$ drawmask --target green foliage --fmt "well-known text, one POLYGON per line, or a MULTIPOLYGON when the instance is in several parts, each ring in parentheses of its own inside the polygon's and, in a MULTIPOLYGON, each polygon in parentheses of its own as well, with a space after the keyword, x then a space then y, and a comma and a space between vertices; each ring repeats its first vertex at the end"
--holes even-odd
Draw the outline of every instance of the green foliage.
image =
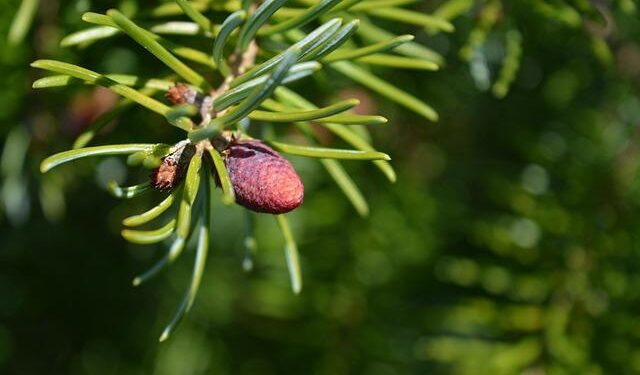
MULTIPOLYGON (((198 106, 169 106, 162 95, 177 82, 189 82, 170 66, 134 43, 111 16, 87 13, 89 28, 77 21, 88 6, 86 2, 62 1, 58 12, 46 7, 36 15, 23 43, 11 46, 1 39, 0 69, 10 90, 0 92, 5 139, 2 154, 2 210, 8 220, 0 229, 0 258, 6 266, 0 278, 0 367, 3 373, 315 374, 634 374, 640 372, 637 328, 638 207, 638 158, 636 129, 640 116, 637 46, 640 28, 635 2, 449 0, 445 1, 366 0, 337 3, 303 0, 288 2, 257 31, 256 67, 232 79, 238 34, 256 7, 248 2, 168 2, 148 4, 127 1, 91 4, 101 13, 114 6, 149 37, 215 88, 228 79, 230 89, 213 100, 214 107, 232 109, 263 87, 293 45, 302 53, 270 96, 230 128, 302 153, 331 152, 335 156, 376 156, 367 162, 291 156, 307 187, 305 203, 298 211, 275 219, 227 206, 234 199, 217 150, 206 149, 184 185, 168 193, 147 190, 135 199, 113 200, 105 192, 123 197, 146 189, 147 175, 193 126, 205 125, 198 106), (129 288, 127 282, 140 263, 160 261, 136 283, 162 275, 144 288, 129 288), (417 35, 392 50, 353 57, 408 33, 417 35), (24 66, 36 58, 55 75, 35 76, 24 66), (41 176, 37 166, 44 158, 51 167, 70 158, 75 160, 41 176), (218 43, 224 21, 234 13, 238 24, 218 43), (98 111, 81 106, 107 99, 110 104, 98 111), (303 24, 311 9, 322 9, 320 17, 303 24), (160 346, 152 345, 159 332, 172 339, 160 346), (34 79, 41 90, 31 95, 26 84, 34 79), (208 242, 215 251, 203 272, 208 242), (270 33, 279 24, 304 25, 270 33), (305 272, 303 293, 292 295, 302 284, 299 269, 305 272), (188 311, 189 317, 178 332, 171 333, 188 311), (329 62, 333 56, 352 56, 350 61, 329 62), (118 100, 110 92, 114 87, 127 95, 118 100), (376 148, 393 156, 393 167, 376 148), (217 173, 222 189, 216 189, 212 173, 217 173), (437 127, 424 119, 440 117, 437 127), (309 38, 318 28, 327 34, 309 38), (182 261, 192 254, 194 265, 182 261), (171 272, 158 273, 172 263, 171 272)), ((19 1, 0 6, 0 25, 6 36, 19 1)))
MULTIPOLYGON (((185 147, 196 147, 188 167, 178 164, 178 176, 186 168, 185 186, 179 197, 166 198, 157 206, 134 218, 125 219, 125 223, 150 222, 162 215, 176 198, 180 201, 175 217, 159 228, 150 230, 123 230, 122 236, 136 244, 152 244, 166 240, 171 242, 169 253, 148 271, 133 280, 134 285, 139 285, 175 261, 184 250, 192 231, 200 231, 196 265, 189 290, 176 316, 160 337, 164 341, 193 302, 199 281, 208 244, 208 233, 192 225, 195 206, 211 200, 209 179, 219 181, 223 189, 223 202, 233 201, 229 177, 214 145, 220 137, 231 130, 237 138, 245 137, 251 122, 272 123, 307 123, 311 121, 328 126, 358 149, 352 150, 283 143, 272 139, 268 142, 275 150, 292 155, 323 159, 324 166, 360 214, 368 214, 366 202, 344 170, 330 159, 389 161, 389 155, 374 150, 359 134, 343 129, 344 125, 376 125, 388 121, 383 117, 348 114, 344 112, 360 103, 355 99, 339 102, 324 108, 315 108, 303 101, 304 112, 270 97, 282 85, 307 76, 324 66, 329 66, 412 109, 430 120, 438 119, 436 113, 423 102, 393 85, 360 70, 349 61, 378 55, 377 63, 388 64, 394 57, 381 55, 413 40, 412 35, 403 35, 362 47, 346 45, 358 26, 358 19, 343 25, 342 18, 321 19, 340 3, 344 8, 336 8, 336 14, 351 18, 350 10, 358 10, 411 25, 416 24, 450 32, 454 27, 445 20, 398 8, 367 7, 367 1, 347 5, 333 0, 312 4, 305 10, 298 8, 287 17, 279 13, 286 1, 270 0, 255 5, 228 3, 223 12, 206 2, 200 7, 189 1, 176 0, 175 4, 200 32, 214 38, 211 60, 214 64, 205 64, 211 73, 218 73, 213 82, 179 58, 197 62, 203 52, 191 47, 183 47, 162 38, 136 20, 113 8, 104 14, 85 13, 82 20, 101 26, 64 37, 63 46, 81 45, 116 36, 108 27, 125 34, 154 56, 189 86, 182 86, 183 93, 172 94, 173 86, 164 78, 123 75, 105 75, 71 64, 53 60, 37 60, 33 67, 59 74, 39 79, 33 84, 34 88, 66 87, 78 81, 85 84, 102 86, 124 97, 125 101, 91 127, 90 133, 81 135, 75 142, 77 148, 48 157, 40 166, 43 172, 66 162, 90 156, 130 154, 129 164, 157 168, 163 159, 183 154, 185 147), (135 103, 165 117, 168 123, 187 132, 187 138, 173 146, 142 144, 112 145, 86 147, 98 130, 119 115, 130 103, 135 103), (186 95, 195 98, 171 107, 152 97, 160 90, 172 95, 186 95), (300 28, 315 21, 321 24, 308 34, 300 28), (218 27, 211 20, 226 12, 230 13, 218 27), (225 48, 234 37, 236 46, 226 58, 225 48), (275 50, 262 47, 277 43, 285 44, 275 50), (145 93, 131 86, 145 87, 145 93), (269 112, 257 110, 262 106, 268 108, 269 112), (208 164, 200 173, 202 163, 208 164), (287 39, 294 43, 286 46, 287 39), (201 184, 200 177, 208 182, 201 184)), ((302 284, 297 252, 292 232, 284 216, 278 215, 278 224, 285 240, 285 253, 294 292, 299 293, 302 284)), ((135 198, 152 191, 153 182, 145 182, 126 187, 110 182, 107 189, 114 197, 125 199, 135 198)), ((405 57, 396 66, 418 66, 422 63, 430 69, 437 69, 435 62, 405 57)), ((388 163, 378 163, 392 182, 396 175, 388 163)), ((302 132, 312 143, 316 139, 311 132, 302 132)), ((162 28, 165 33, 171 33, 171 24, 162 28)), ((201 223, 206 219, 198 216, 201 223)))

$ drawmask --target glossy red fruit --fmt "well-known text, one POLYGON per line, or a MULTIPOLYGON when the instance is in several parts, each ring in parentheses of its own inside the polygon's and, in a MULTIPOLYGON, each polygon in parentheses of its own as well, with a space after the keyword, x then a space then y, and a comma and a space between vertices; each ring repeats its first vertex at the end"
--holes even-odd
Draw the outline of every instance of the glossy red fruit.
POLYGON ((251 210, 264 213, 279 214, 288 212, 300 206, 303 202, 304 190, 303 184, 290 162, 262 142, 255 140, 245 140, 241 141, 233 141, 223 153, 225 157, 225 161, 234 190, 237 203, 251 210))

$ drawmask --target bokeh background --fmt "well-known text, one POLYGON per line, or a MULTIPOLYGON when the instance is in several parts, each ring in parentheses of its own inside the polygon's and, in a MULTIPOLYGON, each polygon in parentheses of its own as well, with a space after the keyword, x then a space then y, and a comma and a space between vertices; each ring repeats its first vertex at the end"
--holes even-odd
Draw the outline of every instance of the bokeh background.
MULTIPOLYGON (((121 219, 146 207, 155 199, 140 198, 132 205, 112 198, 104 189, 105 181, 130 175, 120 158, 83 161, 41 176, 37 165, 46 155, 69 148, 75 136, 117 99, 107 92, 86 87, 33 92, 29 84, 42 75, 27 65, 38 57, 62 59, 100 71, 152 75, 163 69, 126 38, 116 38, 81 49, 59 48, 61 37, 84 27, 79 16, 87 10, 102 12, 111 7, 135 7, 136 1, 44 0, 24 41, 10 45, 6 37, 19 0, 0 1, 0 139, 2 146, 0 197, 0 374, 347 374, 386 375, 423 374, 640 374, 640 174, 640 15, 635 1, 600 0, 448 1, 472 4, 454 20, 455 33, 434 35, 426 30, 414 29, 419 42, 441 53, 448 62, 439 72, 377 70, 379 74, 433 105, 442 117, 438 123, 429 122, 331 73, 323 73, 306 92, 326 104, 338 90, 360 97, 370 110, 390 117, 390 126, 373 129, 374 144, 392 156, 399 180, 392 185, 369 163, 344 163, 370 203, 370 216, 362 219, 316 162, 292 157, 306 185, 306 203, 290 216, 300 248, 305 287, 300 296, 291 294, 282 250, 283 242, 273 218, 259 215, 256 225, 259 248, 252 273, 242 271, 242 210, 216 206, 212 245, 202 288, 192 311, 169 342, 158 344, 157 337, 177 306, 190 273, 192 252, 157 279, 141 288, 132 288, 130 279, 148 266, 163 248, 128 245, 119 235, 121 219), (517 64, 510 90, 496 86, 504 63, 517 64), (510 39, 522 50, 514 61, 503 58, 510 39)), ((143 109, 133 109, 120 119, 117 131, 107 132, 100 141, 174 141, 175 134, 143 109)), ((430 12, 446 2, 425 0, 412 7, 430 12)), ((310 85, 294 85, 300 92, 310 85)))

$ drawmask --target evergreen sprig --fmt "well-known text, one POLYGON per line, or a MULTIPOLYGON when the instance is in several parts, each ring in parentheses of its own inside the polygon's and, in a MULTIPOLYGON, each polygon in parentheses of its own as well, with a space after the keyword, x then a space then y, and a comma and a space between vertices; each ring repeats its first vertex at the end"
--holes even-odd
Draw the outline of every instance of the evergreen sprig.
MULTIPOLYGON (((404 90, 364 69, 365 65, 413 69, 436 70, 443 61, 437 54, 415 42, 412 35, 395 36, 373 23, 366 16, 448 32, 454 28, 446 19, 401 8, 412 1, 370 0, 333 0, 303 1, 305 7, 288 8, 286 0, 267 0, 260 3, 175 0, 129 17, 114 9, 103 14, 85 13, 81 19, 96 26, 69 35, 62 40, 62 46, 83 46, 123 34, 130 37, 172 71, 166 77, 143 77, 115 74, 106 75, 61 61, 38 60, 31 66, 56 74, 35 80, 33 88, 63 87, 76 84, 103 86, 122 96, 121 102, 97 119, 75 142, 74 149, 50 156, 41 163, 43 173, 66 162, 91 156, 128 155, 128 164, 153 169, 156 177, 166 169, 174 171, 173 180, 145 182, 124 188, 112 182, 108 190, 119 199, 131 199, 158 188, 168 191, 167 196, 155 206, 142 213, 124 219, 122 236, 131 243, 150 244, 167 241, 170 249, 153 267, 133 280, 133 285, 139 285, 153 277, 180 257, 192 236, 196 238, 196 257, 191 281, 178 311, 160 337, 166 340, 193 304, 202 275, 209 245, 209 214, 211 207, 211 184, 221 186, 223 203, 230 204, 237 200, 225 161, 223 144, 231 139, 251 139, 247 133, 249 125, 292 123, 307 140, 306 144, 296 145, 269 138, 267 145, 286 154, 317 158, 361 215, 367 215, 369 208, 363 195, 338 160, 372 160, 392 183, 396 179, 387 154, 376 151, 362 134, 349 129, 349 125, 379 125, 388 122, 384 117, 351 114, 347 111, 360 103, 354 98, 319 108, 284 85, 309 76, 321 69, 331 69, 430 120, 436 120, 438 116, 430 106, 404 90), (104 126, 136 104, 162 115, 167 123, 184 131, 184 138, 172 146, 162 143, 88 146, 104 126), (355 149, 321 148, 310 123, 326 128, 355 149), (204 51, 168 40, 162 35, 189 35, 210 40, 211 50, 204 51), (363 46, 349 40, 358 32, 366 42, 363 46), (157 96, 164 92, 174 105, 167 105, 157 96), (137 228, 157 221, 163 221, 153 229, 137 228), (220 14, 227 14, 220 26, 213 22, 220 14), (173 16, 182 18, 168 22, 157 18, 173 16)), ((285 242, 285 254, 293 291, 298 294, 302 287, 298 250, 292 231, 285 216, 279 213, 276 218, 285 242)), ((251 215, 247 215, 245 269, 250 269, 256 245, 252 233, 251 215)))

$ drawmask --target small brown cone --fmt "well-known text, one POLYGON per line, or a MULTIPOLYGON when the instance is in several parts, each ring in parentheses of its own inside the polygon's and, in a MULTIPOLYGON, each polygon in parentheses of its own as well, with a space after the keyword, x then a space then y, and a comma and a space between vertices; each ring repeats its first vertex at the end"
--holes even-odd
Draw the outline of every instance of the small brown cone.
POLYGON ((162 191, 168 191, 179 185, 182 181, 184 179, 189 162, 195 153, 195 147, 192 145, 186 145, 163 158, 161 165, 158 168, 154 169, 150 177, 152 186, 156 189, 162 191))
POLYGON ((197 97, 197 91, 187 85, 179 83, 172 87, 168 90, 166 94, 166 98, 173 104, 177 105, 184 104, 195 104, 197 97))

